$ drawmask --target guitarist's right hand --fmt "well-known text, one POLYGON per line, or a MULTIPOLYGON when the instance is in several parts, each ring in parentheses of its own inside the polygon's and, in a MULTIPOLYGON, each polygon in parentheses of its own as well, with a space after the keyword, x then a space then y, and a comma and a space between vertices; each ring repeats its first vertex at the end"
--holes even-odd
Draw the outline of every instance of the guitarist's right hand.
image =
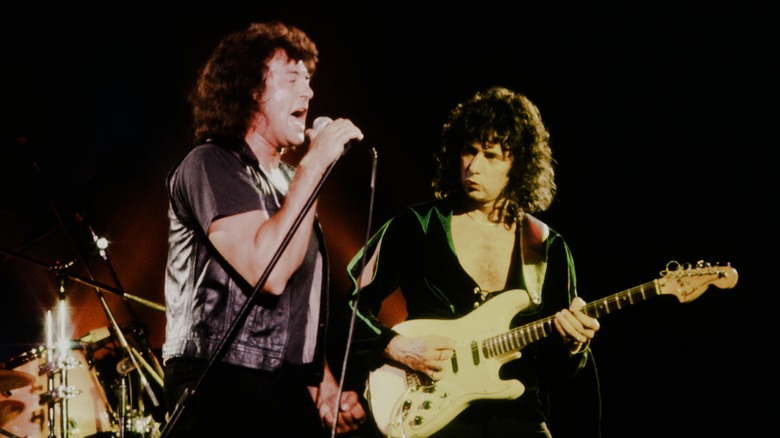
POLYGON ((437 335, 429 335, 418 337, 409 337, 398 335, 389 342, 384 353, 387 358, 407 366, 411 369, 427 375, 433 380, 440 380, 443 376, 443 372, 448 366, 453 355, 456 343, 454 339, 437 335))

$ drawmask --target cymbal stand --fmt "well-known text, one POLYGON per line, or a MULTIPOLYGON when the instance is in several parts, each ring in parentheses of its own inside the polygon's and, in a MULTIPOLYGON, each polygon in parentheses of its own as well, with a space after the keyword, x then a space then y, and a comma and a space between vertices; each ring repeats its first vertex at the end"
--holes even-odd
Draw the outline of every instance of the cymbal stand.
MULTIPOLYGON (((159 402, 145 375, 141 370, 141 368, 137 359, 132 353, 132 348, 128 343, 121 329, 110 310, 101 291, 97 289, 97 293, 101 303, 104 307, 107 316, 114 330, 116 337, 127 357, 132 363, 134 368, 137 370, 140 382, 155 407, 159 406, 159 402)), ((124 422, 125 418, 121 418, 121 421, 124 422)))
MULTIPOLYGON (((95 291, 99 301, 110 323, 110 328, 121 345, 122 349, 138 371, 140 382, 155 407, 161 406, 154 392, 151 388, 136 359, 133 355, 121 328, 116 321, 106 301, 101 288, 94 284, 95 291)), ((65 236, 68 242, 76 254, 80 256, 81 260, 86 260, 79 248, 65 226, 59 211, 47 193, 46 195, 53 213, 62 230, 65 231, 65 236)), ((85 262, 83 263, 92 283, 95 284, 95 278, 91 271, 89 264, 85 262)), ((44 180, 36 161, 33 158, 32 163, 39 176, 44 180)), ((123 292, 119 294, 125 298, 127 296, 123 292)), ((78 215, 76 220, 81 219, 78 215)), ((96 237, 93 232, 93 239, 96 237)))
MULTIPOLYGON (((99 237, 94 231, 91 226, 87 225, 100 256, 106 264, 112 278, 119 289, 124 290, 120 280, 108 256, 109 241, 103 237, 99 237)), ((150 373, 155 380, 161 381, 164 373, 162 366, 148 343, 147 332, 144 330, 138 340, 143 345, 140 345, 142 353, 148 357, 152 363, 154 369, 150 371, 148 366, 145 367, 150 373)), ((122 297, 128 312, 135 323, 141 328, 142 325, 129 301, 126 297, 122 297)), ((129 350, 129 353, 138 353, 133 350, 129 350)))
POLYGON ((61 437, 69 437, 68 400, 78 394, 77 390, 68 384, 68 370, 76 366, 75 359, 69 354, 70 338, 66 332, 66 321, 68 321, 65 287, 66 271, 72 266, 73 262, 62 264, 58 260, 52 270, 58 281, 59 297, 57 305, 57 333, 55 345, 54 326, 51 311, 47 311, 46 322, 46 362, 39 371, 47 373, 47 392, 40 395, 40 403, 47 405, 47 419, 50 438, 54 438, 57 424, 57 406, 59 402, 59 424, 61 437), (56 376, 59 372, 59 382, 56 376))
POLYGON ((119 394, 118 398, 117 415, 119 426, 119 437, 122 438, 124 437, 126 432, 127 414, 127 400, 128 396, 127 381, 128 377, 125 375, 121 375, 120 380, 120 387, 119 394))
MULTIPOLYGON (((159 406, 160 404, 145 375, 140 371, 140 367, 136 358, 131 351, 131 347, 128 343, 106 300, 100 287, 95 286, 95 291, 99 301, 109 322, 110 329, 126 355, 138 371, 139 378, 141 385, 147 393, 150 399, 155 407, 159 406)), ((63 286, 65 278, 74 278, 67 274, 62 274, 63 269, 58 271, 61 287, 61 297, 64 297, 64 290, 63 286)), ((85 262, 86 268, 92 278, 89 267, 85 262)), ((63 419, 68 419, 66 410, 63 419)), ((63 376, 66 377, 65 370, 63 368, 63 376)), ((67 265, 69 267, 75 262, 71 262, 67 265)), ((63 438, 68 436, 64 431, 63 438)), ((61 423, 66 423, 69 421, 61 421, 61 423)), ((61 342, 67 342, 63 340, 59 340, 61 342)), ((123 423, 125 418, 122 418, 123 423)), ((67 407, 65 404, 65 411, 67 407)))
MULTIPOLYGON (((159 426, 152 416, 135 415, 144 412, 143 399, 138 399, 137 409, 133 409, 132 398, 127 398, 134 393, 131 381, 128 374, 134 371, 134 366, 126 357, 116 365, 116 369, 120 376, 120 384, 118 400, 118 406, 119 418, 124 418, 125 420, 120 429, 120 434, 125 433, 129 428, 131 433, 149 434, 159 426)), ((131 347, 131 352, 160 387, 163 388, 164 384, 162 377, 158 376, 151 366, 138 351, 131 347)))
MULTIPOLYGON (((122 297, 126 297, 160 311, 165 311, 165 307, 129 294, 116 288, 103 284, 99 283, 93 279, 89 279, 70 273, 65 273, 63 277, 94 288, 105 313, 110 323, 109 329, 116 338, 120 341, 120 345, 127 354, 128 360, 132 361, 134 368, 139 370, 139 375, 143 386, 155 407, 161 406, 156 396, 149 385, 147 379, 140 370, 138 358, 141 356, 133 354, 134 349, 130 347, 119 326, 114 318, 102 292, 106 291, 122 297)), ((30 258, 24 255, 8 251, 0 248, 0 253, 9 255, 24 261, 32 263, 41 266, 46 266, 41 262, 30 258)), ((159 382, 163 380, 156 375, 152 377, 159 382)), ((72 266, 74 262, 68 262, 67 267, 72 266)))
MULTIPOLYGON (((93 279, 89 279, 85 277, 71 273, 67 275, 69 279, 81 284, 98 289, 135 302, 157 311, 164 312, 166 310, 164 305, 157 303, 108 285, 100 283, 93 279)), ((15 252, 0 248, 0 254, 6 255, 41 267, 48 268, 48 265, 41 261, 33 259, 18 252, 15 252)))
POLYGON ((56 366, 56 361, 54 343, 52 335, 53 331, 51 310, 48 310, 46 316, 46 352, 45 350, 46 363, 41 371, 46 371, 47 379, 47 392, 39 397, 42 405, 46 401, 48 414, 46 418, 48 423, 49 437, 53 437, 53 432, 55 428, 55 399, 50 395, 54 393, 54 377, 56 366))
MULTIPOLYGON (((141 355, 136 349, 128 345, 126 341, 122 344, 125 355, 122 361, 131 361, 131 366, 125 367, 125 372, 120 372, 120 385, 118 399, 119 399, 117 417, 119 425, 119 438, 124 438, 128 419, 128 378, 127 374, 133 370, 137 370, 141 382, 155 407, 160 406, 153 391, 149 386, 148 382, 139 363, 143 363, 150 376, 162 387, 162 381, 163 369, 148 343, 146 330, 137 339, 140 344, 141 355), (154 366, 154 370, 150 367, 148 362, 144 359, 143 355, 148 356, 154 366)), ((123 289, 119 278, 108 256, 109 243, 107 239, 97 235, 91 226, 87 224, 90 233, 99 255, 104 262, 118 288, 123 289)), ((123 298, 128 312, 138 327, 143 327, 128 300, 123 298)), ((123 335, 120 329, 115 329, 118 338, 123 335)), ((141 409, 142 399, 139 399, 137 408, 141 409)), ((84 219, 77 216, 77 221, 84 219)))
MULTIPOLYGON (((99 301, 109 322, 110 329, 121 347, 125 357, 132 362, 134 369, 137 370, 140 383, 154 406, 158 407, 160 404, 145 375, 142 371, 136 356, 132 353, 133 349, 129 344, 120 326, 116 320, 103 294, 101 288, 95 286, 95 291, 99 301)), ((107 259, 107 241, 104 242, 106 246, 103 246, 103 240, 99 239, 90 226, 89 230, 96 245, 101 244, 97 247, 102 258, 107 259)), ((111 272, 118 285, 118 279, 112 266, 108 264, 111 272)), ((86 269, 90 277, 94 280, 88 263, 84 263, 86 269)), ((125 423, 125 417, 119 419, 120 423, 125 423)), ((134 312, 130 309, 131 316, 135 317, 134 312)), ((77 252, 80 252, 77 246, 73 245, 77 252)), ((76 219, 77 223, 81 219, 79 215, 76 219)), ((123 301, 130 307, 126 299, 123 301)), ((125 429, 120 427, 120 431, 125 429)), ((118 438, 124 438, 123 435, 118 438)))
MULTIPOLYGON (((54 269, 57 273, 60 289, 60 309, 59 313, 60 333, 59 345, 56 360, 52 357, 55 350, 52 344, 48 352, 48 360, 46 373, 56 373, 57 367, 61 367, 61 380, 60 391, 53 391, 53 380, 49 385, 49 393, 41 395, 41 404, 48 403, 50 413, 54 404, 61 400, 61 426, 62 438, 68 438, 67 430, 69 421, 67 414, 67 397, 71 391, 67 386, 67 368, 73 366, 74 360, 69 354, 69 340, 64 335, 65 313, 66 309, 65 304, 64 283, 66 278, 94 287, 98 298, 110 324, 109 328, 119 342, 128 359, 132 362, 134 367, 138 372, 141 384, 156 408, 161 405, 151 388, 127 342, 120 327, 113 316, 102 292, 104 290, 114 293, 126 299, 132 299, 138 302, 164 312, 164 307, 143 299, 128 294, 121 290, 97 283, 91 271, 88 263, 83 263, 90 278, 86 279, 64 272, 75 263, 71 261, 63 267, 58 261, 54 269)), ((45 194, 57 222, 65 233, 66 239, 77 254, 82 254, 68 232, 56 207, 46 192, 45 194)), ((11 255, 26 261, 41 264, 27 257, 0 249, 0 253, 11 255)), ((44 180, 36 161, 32 158, 32 165, 39 176, 44 180)), ((50 437, 54 437, 53 432, 54 427, 50 427, 50 437)), ((50 424, 55 416, 50 415, 50 424)), ((49 343, 54 341, 50 336, 49 343)))
MULTIPOLYGON (((68 355, 69 340, 64 337, 65 306, 64 301, 64 281, 71 276, 63 273, 65 269, 55 267, 54 270, 57 274, 60 285, 60 319, 61 333, 58 345, 58 359, 57 363, 61 369, 61 391, 52 393, 52 400, 48 403, 55 403, 61 398, 63 402, 61 405, 60 424, 63 438, 68 437, 68 420, 67 399, 74 397, 73 388, 67 387, 67 369, 75 366, 74 359, 68 355)), ((110 324, 111 331, 135 368, 139 370, 139 377, 141 384, 148 394, 153 404, 159 407, 159 401, 150 386, 146 377, 140 370, 137 359, 131 352, 131 347, 128 343, 101 290, 95 287, 96 294, 110 324)), ((125 423, 124 415, 120 420, 121 424, 125 423)), ((74 262, 69 262, 66 267, 72 266, 74 262)), ((50 424, 54 417, 50 415, 50 424)), ((120 427, 120 431, 125 430, 120 427)), ((123 434, 120 438, 124 438, 123 434)))

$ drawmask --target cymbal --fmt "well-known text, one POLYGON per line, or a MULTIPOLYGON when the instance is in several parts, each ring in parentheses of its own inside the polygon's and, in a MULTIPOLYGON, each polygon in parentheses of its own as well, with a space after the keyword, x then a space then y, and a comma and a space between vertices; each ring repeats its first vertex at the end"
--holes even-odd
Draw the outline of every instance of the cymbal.
POLYGON ((0 427, 4 426, 7 423, 18 417, 25 409, 26 405, 22 402, 17 400, 9 400, 0 400, 0 427))
POLYGON ((30 385, 36 380, 34 376, 28 373, 19 371, 0 369, 0 392, 5 392, 30 385))

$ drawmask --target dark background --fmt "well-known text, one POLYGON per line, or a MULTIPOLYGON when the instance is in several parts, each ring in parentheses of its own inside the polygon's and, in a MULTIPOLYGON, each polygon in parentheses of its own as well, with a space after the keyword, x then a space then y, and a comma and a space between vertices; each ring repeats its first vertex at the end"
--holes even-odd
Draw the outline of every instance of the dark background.
MULTIPOLYGON (((502 2, 481 1, 467 6, 413 2, 272 6, 241 6, 225 2, 83 2, 7 2, 0 6, 0 59, 2 63, 0 175, 0 362, 43 343, 44 313, 57 304, 58 282, 50 267, 74 261, 67 273, 129 294, 127 304, 112 293, 103 294, 111 313, 122 323, 136 319, 146 326, 152 344, 159 348, 164 338, 164 313, 131 299, 137 297, 162 305, 166 246, 165 172, 190 148, 185 94, 210 51, 223 35, 258 20, 280 19, 300 26, 317 42, 321 57, 309 119, 322 115, 351 118, 364 130, 365 142, 379 151, 374 210, 369 211, 371 159, 359 146, 343 157, 324 186, 319 208, 331 249, 333 282, 338 294, 349 290, 343 268, 364 239, 369 222, 373 230, 404 205, 430 198, 431 156, 442 124, 455 104, 492 85, 504 85, 526 94, 538 105, 552 135, 560 196, 549 211, 538 215, 567 238, 577 263, 580 294, 590 301, 651 281, 670 261, 731 263, 740 274, 734 290, 711 288, 694 302, 681 304, 664 296, 601 318, 602 328, 593 344, 600 385, 603 437, 769 436, 776 412, 776 293, 773 280, 777 189, 775 174, 776 140, 777 21, 767 2, 502 2), (88 229, 110 240, 107 260, 98 258, 88 229)), ((74 338, 109 324, 95 289, 77 281, 65 281, 74 338)))

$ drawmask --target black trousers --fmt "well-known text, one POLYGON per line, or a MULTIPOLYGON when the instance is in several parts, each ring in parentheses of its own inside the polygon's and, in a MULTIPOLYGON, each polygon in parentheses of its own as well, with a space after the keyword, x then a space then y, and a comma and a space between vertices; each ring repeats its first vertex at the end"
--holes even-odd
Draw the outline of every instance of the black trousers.
MULTIPOLYGON (((308 391, 304 377, 297 369, 288 367, 272 372, 256 370, 216 362, 209 370, 197 391, 185 399, 180 418, 170 417, 170 424, 165 425, 170 437, 289 437, 294 436, 317 437, 329 437, 329 431, 322 426, 318 411, 308 391)), ((185 390, 194 386, 206 365, 206 360, 175 358, 168 361, 165 366, 165 394, 168 411, 171 415, 185 390)))

